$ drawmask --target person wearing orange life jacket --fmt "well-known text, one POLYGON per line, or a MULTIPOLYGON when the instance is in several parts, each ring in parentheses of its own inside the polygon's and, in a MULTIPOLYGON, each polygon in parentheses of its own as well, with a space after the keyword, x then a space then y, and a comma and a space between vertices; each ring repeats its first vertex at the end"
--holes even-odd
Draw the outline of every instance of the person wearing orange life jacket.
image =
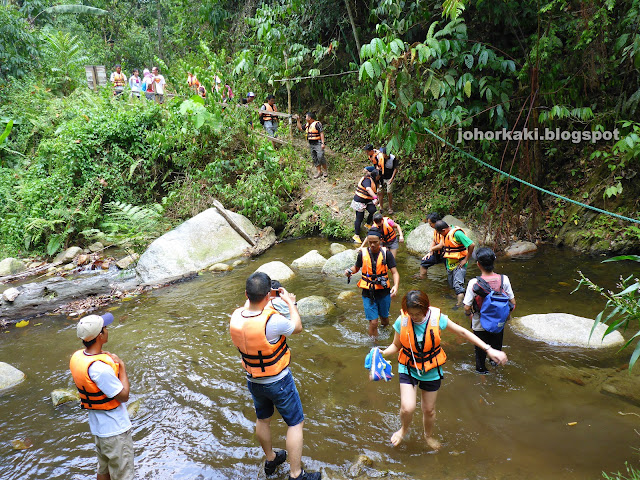
POLYGON ((307 132, 306 133, 313 165, 318 170, 314 178, 319 178, 322 176, 326 179, 328 176, 328 167, 324 152, 325 148, 325 135, 322 123, 316 120, 316 116, 315 112, 308 111, 305 116, 306 121, 304 127, 301 124, 300 118, 296 114, 297 126, 298 130, 307 132))
POLYGON ((380 320, 382 326, 387 326, 389 322, 389 313, 391 300, 397 293, 399 286, 400 278, 396 266, 396 260, 392 253, 384 247, 381 246, 380 231, 371 228, 367 236, 369 247, 358 251, 355 266, 345 270, 345 275, 349 278, 362 269, 362 276, 357 286, 361 289, 365 316, 369 323, 368 330, 369 336, 376 339, 378 335, 378 325, 380 320), (389 272, 391 272, 394 286, 390 286, 389 272))
POLYGON ((374 167, 367 167, 367 170, 374 168, 378 170, 383 177, 385 173, 385 157, 383 153, 379 150, 375 149, 372 144, 368 144, 362 149, 364 150, 373 166, 374 167))
POLYGON ((189 88, 195 91, 199 90, 198 89, 201 85, 197 78, 195 74, 188 72, 188 76, 187 81, 189 88))
POLYGON ((367 229, 372 222, 375 213, 378 199, 377 192, 377 183, 379 176, 379 172, 375 170, 371 172, 365 171, 364 175, 358 182, 354 196, 350 206, 356 213, 354 224, 354 235, 352 238, 354 243, 361 244, 360 234, 360 230, 366 211, 368 212, 367 223, 367 229))
MULTIPOLYGON (((494 273, 494 265, 496 256, 492 249, 485 247, 480 247, 476 253, 477 265, 481 272, 481 276, 470 280, 468 284, 463 302, 465 313, 471 320, 471 328, 476 335, 496 350, 502 350, 504 329, 499 332, 488 332, 481 326, 480 311, 482 305, 483 297, 476 294, 481 285, 478 285, 479 279, 483 279, 492 291, 501 292, 508 298, 513 310, 516 306, 516 299, 508 276, 494 273)), ((481 374, 489 373, 486 367, 486 352, 482 349, 475 346, 476 371, 481 374)), ((490 292, 482 292, 485 296, 490 292)))
POLYGON ((125 404, 129 398, 130 386, 124 362, 117 355, 102 350, 103 345, 109 340, 108 326, 115 320, 112 314, 108 313, 102 316, 94 315, 86 316, 78 322, 76 330, 85 347, 75 352, 70 361, 70 368, 74 382, 80 393, 81 408, 88 410, 90 429, 95 438, 98 461, 97 480, 130 480, 134 478, 134 453, 132 435, 132 427, 125 404))
POLYGON ((200 85, 197 89, 197 91, 198 95, 202 97, 204 99, 206 99, 207 94, 206 89, 203 85, 200 85))
POLYGON ((440 213, 433 212, 428 214, 425 221, 434 229, 433 234, 433 239, 426 255, 423 256, 421 260, 419 274, 415 277, 423 279, 426 278, 428 269, 433 266, 444 262, 444 258, 442 255, 442 251, 444 247, 444 237, 435 230, 435 223, 441 219, 440 213))
POLYGON ((121 64, 116 64, 114 73, 113 71, 110 77, 110 81, 114 87, 114 96, 118 96, 122 94, 124 90, 127 79, 126 75, 121 71, 121 64))
POLYGON ((437 308, 431 306, 427 294, 418 290, 412 290, 403 297, 401 314, 394 323, 394 336, 393 343, 381 352, 384 357, 391 357, 398 354, 398 366, 401 404, 400 409, 401 428, 393 433, 390 440, 394 447, 400 445, 409 430, 413 414, 416 407, 416 395, 418 386, 421 392, 421 407, 423 414, 423 435, 428 447, 434 450, 440 449, 440 442, 432 435, 435 422, 437 393, 441 385, 443 377, 442 365, 448 360, 441 344, 441 331, 448 329, 463 339, 486 351, 487 355, 497 364, 505 364, 508 359, 504 352, 495 350, 473 333, 452 321, 437 308))
POLYGON ((443 248, 443 257, 445 261, 449 286, 454 290, 457 296, 457 302, 453 309, 459 309, 463 302, 465 291, 465 279, 468 262, 472 255, 475 245, 473 241, 467 237, 462 229, 458 227, 451 227, 442 220, 438 220, 435 225, 436 232, 444 237, 443 248))
POLYGON ((303 328, 294 295, 287 292, 282 286, 278 290, 279 298, 288 305, 290 320, 277 312, 270 304, 276 293, 271 287, 271 279, 264 272, 256 272, 247 278, 245 291, 249 303, 233 311, 230 322, 230 333, 233 342, 241 354, 243 366, 247 375, 247 385, 253 399, 257 418, 256 423, 256 434, 267 459, 264 468, 266 476, 272 475, 280 464, 284 463, 288 453, 290 468, 290 478, 320 480, 321 473, 305 472, 300 465, 303 445, 303 428, 304 416, 301 401, 291 373, 288 367, 291 359, 291 353, 287 343, 287 337, 301 332, 303 328), (283 450, 273 451, 270 424, 275 407, 287 425, 287 451, 283 450))
MULTIPOLYGON (((261 106, 259 114, 260 118, 260 123, 263 125, 268 136, 273 137, 277 137, 278 123, 278 117, 269 113, 272 112, 277 112, 277 108, 275 104, 275 95, 268 95, 265 103, 261 106)), ((277 146, 276 142, 272 141, 274 148, 278 147, 277 146)))
MULTIPOLYGON (((381 234, 381 240, 382 246, 390 250, 394 257, 396 257, 400 242, 404 242, 404 238, 402 230, 399 224, 396 223, 388 217, 384 217, 381 213, 376 212, 373 217, 373 223, 372 228, 377 228, 381 234)), ((368 245, 368 236, 360 247, 362 249, 368 245)))

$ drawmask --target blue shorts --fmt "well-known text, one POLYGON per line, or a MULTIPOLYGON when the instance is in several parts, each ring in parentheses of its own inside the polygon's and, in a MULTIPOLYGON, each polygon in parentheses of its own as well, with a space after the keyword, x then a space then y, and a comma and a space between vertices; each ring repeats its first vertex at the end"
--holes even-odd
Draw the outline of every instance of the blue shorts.
POLYGON ((375 320, 379 318, 388 318, 390 309, 391 299, 391 295, 387 295, 378 299, 372 299, 368 296, 362 296, 365 315, 366 319, 370 321, 375 320))
POLYGON ((252 395, 257 416, 258 419, 268 419, 274 414, 274 405, 287 425, 291 427, 300 424, 304 419, 303 411, 300 398, 296 388, 292 374, 289 372, 285 377, 278 381, 266 384, 260 384, 248 381, 248 388, 252 395))

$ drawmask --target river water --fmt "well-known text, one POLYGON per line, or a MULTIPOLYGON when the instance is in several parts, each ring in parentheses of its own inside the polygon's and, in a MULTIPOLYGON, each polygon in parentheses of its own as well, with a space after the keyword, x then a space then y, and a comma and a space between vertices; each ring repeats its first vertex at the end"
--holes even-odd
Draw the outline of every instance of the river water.
MULTIPOLYGON (((504 344, 510 363, 484 377, 474 374, 473 347, 445 331, 444 339, 448 360, 437 404, 436 435, 444 446, 438 453, 428 452, 421 439, 421 414, 418 405, 411 432, 400 447, 393 449, 388 438, 399 426, 399 390, 397 376, 391 382, 370 382, 362 362, 370 347, 360 296, 355 296, 325 319, 303 321, 306 331, 291 338, 292 368, 305 411, 305 443, 302 460, 308 470, 345 468, 360 454, 367 454, 379 469, 401 478, 428 479, 586 479, 623 468, 625 460, 637 460, 639 417, 618 412, 640 414, 640 408, 596 390, 547 376, 543 367, 562 365, 591 368, 624 366, 631 352, 551 346, 519 337, 507 327, 504 344)), ((106 347, 126 361, 133 399, 143 399, 138 416, 133 419, 137 477, 141 479, 225 479, 256 478, 263 455, 254 433, 255 415, 238 354, 228 335, 229 314, 244 301, 244 280, 261 264, 278 259, 288 264, 314 247, 328 257, 329 241, 313 238, 283 243, 228 273, 215 275, 206 273, 194 280, 145 294, 110 308, 116 318, 106 347)), ((75 403, 53 408, 49 395, 54 388, 73 387, 67 364, 72 353, 82 346, 75 334, 75 318, 47 316, 31 320, 29 327, 0 330, 0 359, 27 373, 26 381, 0 396, 0 480, 95 478, 95 457, 86 415, 75 403), (25 450, 13 450, 12 440, 25 440, 33 446, 25 450)), ((579 269, 596 281, 612 289, 620 273, 630 274, 632 265, 599 263, 601 259, 547 247, 531 258, 505 261, 496 269, 510 276, 518 302, 517 314, 564 312, 593 318, 604 303, 585 288, 570 296, 579 269)), ((462 313, 451 310, 455 301, 448 288, 442 264, 430 270, 428 280, 412 280, 419 261, 401 248, 397 264, 401 275, 401 295, 413 288, 423 288, 434 305, 466 327, 462 313)), ((317 274, 300 274, 285 285, 299 297, 322 295, 334 300, 341 291, 357 288, 338 278, 324 278, 317 274)), ((286 427, 277 414, 272 425, 275 447, 283 449, 286 427)), ((387 345, 392 338, 389 330, 382 330, 380 344, 387 345)), ((392 319, 399 310, 401 296, 392 301, 392 319)), ((478 274, 475 266, 469 270, 468 279, 478 274)))

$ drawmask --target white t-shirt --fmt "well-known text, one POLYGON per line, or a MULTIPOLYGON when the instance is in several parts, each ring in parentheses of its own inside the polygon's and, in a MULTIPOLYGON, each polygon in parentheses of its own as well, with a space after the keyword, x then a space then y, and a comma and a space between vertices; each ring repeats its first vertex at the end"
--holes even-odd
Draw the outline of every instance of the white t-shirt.
MULTIPOLYGON (((277 343, 281 336, 289 337, 295 329, 295 324, 284 316, 279 314, 273 314, 267 322, 265 330, 267 341, 272 344, 277 343)), ((288 367, 277 375, 269 377, 259 377, 255 378, 251 377, 247 377, 249 381, 261 384, 266 384, 275 382, 285 377, 290 372, 288 367)), ((258 316, 263 312, 259 311, 251 311, 247 309, 243 309, 239 313, 244 318, 249 318, 258 316)))
MULTIPOLYGON (((125 404, 121 403, 118 407, 112 410, 105 411, 99 410, 88 410, 90 431, 94 435, 98 437, 109 437, 121 434, 129 430, 132 426, 125 404)), ((111 367, 102 361, 97 361, 92 363, 88 370, 89 376, 97 385, 100 389, 108 398, 112 398, 119 394, 123 388, 122 384, 111 367)))
POLYGON ((155 86, 155 90, 156 94, 161 95, 165 94, 164 93, 165 80, 162 74, 153 77, 154 84, 155 86))
MULTIPOLYGON (((469 281, 465 294, 463 301, 463 304, 467 306, 472 306, 475 295, 473 291, 473 287, 477 284, 477 280, 478 279, 474 278, 469 281)), ((514 295, 510 281, 507 275, 503 275, 503 282, 502 289, 506 295, 510 300, 514 298, 514 295)), ((473 313, 472 322, 472 330, 480 331, 484 331, 481 325, 479 312, 473 313)))
POLYGON ((142 79, 138 76, 137 78, 134 74, 129 80, 129 85, 132 92, 141 92, 142 90, 142 79))

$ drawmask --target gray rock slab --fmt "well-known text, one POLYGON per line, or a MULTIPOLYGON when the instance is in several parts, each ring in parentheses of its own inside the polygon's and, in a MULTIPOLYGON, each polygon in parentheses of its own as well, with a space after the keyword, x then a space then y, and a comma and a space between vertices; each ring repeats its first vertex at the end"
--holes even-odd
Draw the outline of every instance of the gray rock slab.
POLYGON ((6 389, 10 388, 22 382, 25 378, 25 374, 21 371, 14 367, 4 362, 0 362, 0 391, 6 389))
POLYGON ((408 252, 414 255, 423 256, 427 254, 428 250, 432 243, 434 230, 428 223, 422 223, 407 236, 405 240, 405 244, 408 252))
POLYGON ((331 255, 334 255, 342 252, 349 249, 346 246, 339 243, 332 243, 330 246, 330 251, 331 255))
MULTIPOLYGON (((225 261, 240 256, 249 245, 226 221, 215 208, 211 208, 193 217, 154 241, 139 259, 136 269, 145 283, 161 283, 166 279, 192 272, 199 271, 215 263, 225 261)), ((245 217, 230 211, 226 211, 229 216, 250 236, 256 235, 257 231, 256 227, 245 217)))
POLYGON ((297 301, 298 305, 298 311, 302 317, 315 316, 321 316, 329 314, 335 307, 333 303, 326 297, 313 295, 315 296, 306 297, 297 301))
POLYGON ((530 242, 526 241, 518 241, 509 246, 505 251, 505 256, 510 257, 526 254, 529 254, 537 251, 537 247, 535 243, 530 242))
POLYGON ((87 248, 91 251, 89 252, 95 252, 93 253, 100 251, 104 249, 104 245, 100 242, 96 242, 92 244, 87 248))
POLYGON ((57 263, 59 262, 64 263, 68 263, 72 261, 75 257, 83 252, 82 248, 76 246, 72 246, 57 255, 52 263, 57 263))
MULTIPOLYGON (((344 277, 344 271, 348 268, 354 266, 357 258, 357 250, 349 249, 334 255, 329 258, 322 268, 322 273, 331 276, 344 277)), ((352 277, 352 282, 360 277, 360 272, 352 277)))
POLYGON ((133 253, 122 258, 116 262, 116 266, 121 269, 124 270, 130 267, 133 263, 139 259, 139 255, 137 253, 133 253))
POLYGON ((278 261, 273 261, 264 264, 257 269, 256 268, 256 272, 263 272, 267 274, 272 280, 276 280, 282 282, 289 280, 295 276, 295 272, 282 262, 278 261))
POLYGON ((10 275, 14 275, 23 272, 27 267, 23 262, 14 258, 10 257, 6 258, 0 262, 0 277, 10 275))
POLYGON ((25 284, 17 287, 21 294, 12 302, 8 302, 2 297, 0 301, 0 322, 18 320, 44 314, 72 301, 87 297, 108 294, 116 290, 125 291, 135 289, 141 282, 132 270, 126 271, 110 271, 93 275, 83 275, 73 279, 68 279, 61 277, 51 278, 41 282, 25 284))
POLYGON ((216 263, 208 268, 209 271, 214 272, 223 272, 230 271, 234 268, 232 266, 224 263, 216 263))
POLYGON ((516 318, 510 322, 513 330, 522 336, 554 345, 577 346, 587 348, 606 348, 620 345, 625 341, 619 331, 612 332, 602 340, 602 336, 606 330, 607 326, 600 323, 589 340, 589 337, 593 323, 592 319, 586 318, 564 313, 549 313, 547 314, 534 314, 516 318))
POLYGON ((327 259, 320 254, 317 250, 311 250, 300 258, 296 259, 292 262, 291 266, 296 269, 310 270, 314 270, 321 271, 327 259))

